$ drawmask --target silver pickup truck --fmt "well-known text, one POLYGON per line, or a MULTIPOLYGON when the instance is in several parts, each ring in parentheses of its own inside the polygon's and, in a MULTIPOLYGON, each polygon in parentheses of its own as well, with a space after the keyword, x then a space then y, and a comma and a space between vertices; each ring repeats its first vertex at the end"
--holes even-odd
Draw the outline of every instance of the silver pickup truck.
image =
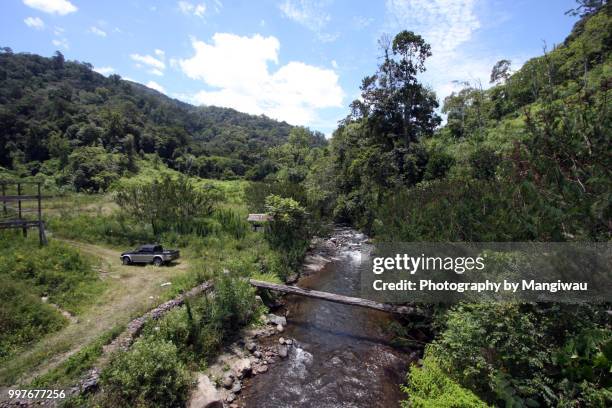
POLYGON ((152 263, 156 266, 160 266, 179 258, 180 254, 179 250, 169 250, 165 249, 160 245, 143 245, 133 251, 125 252, 121 254, 121 260, 124 265, 129 265, 135 263, 152 263))

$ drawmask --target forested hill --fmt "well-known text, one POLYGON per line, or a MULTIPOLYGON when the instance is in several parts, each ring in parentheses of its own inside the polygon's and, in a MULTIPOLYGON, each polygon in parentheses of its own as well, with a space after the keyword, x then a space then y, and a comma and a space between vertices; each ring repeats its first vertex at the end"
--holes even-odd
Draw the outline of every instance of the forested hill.
MULTIPOLYGON (((14 53, 7 47, 0 50, 0 167, 26 175, 32 175, 41 170, 46 174, 57 174, 64 166, 72 167, 72 171, 114 173, 131 169, 136 158, 155 153, 171 167, 205 177, 228 178, 244 176, 256 178, 268 149, 286 141, 292 126, 263 116, 248 115, 231 109, 214 107, 196 107, 168 97, 144 86, 113 75, 107 78, 93 71, 91 64, 65 60, 59 51, 51 58, 25 53, 14 53), (99 164, 99 168, 78 168, 82 161, 99 164)), ((90 181, 85 173, 81 188, 92 189, 106 188, 106 180, 90 181)))

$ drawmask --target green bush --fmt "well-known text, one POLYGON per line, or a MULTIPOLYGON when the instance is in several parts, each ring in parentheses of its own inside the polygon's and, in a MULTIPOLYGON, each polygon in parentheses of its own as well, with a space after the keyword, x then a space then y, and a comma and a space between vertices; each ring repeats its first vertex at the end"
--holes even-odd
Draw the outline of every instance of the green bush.
POLYGON ((185 306, 170 312, 158 321, 149 323, 143 332, 143 337, 148 337, 162 339, 170 342, 176 346, 178 355, 181 361, 187 365, 195 364, 196 367, 214 355, 218 349, 223 339, 223 334, 216 323, 205 318, 205 308, 209 302, 203 299, 201 300, 190 300, 185 306))
POLYGON ((217 321, 224 334, 234 333, 238 328, 250 322, 254 315, 255 297, 255 289, 251 287, 246 280, 238 279, 234 279, 228 274, 221 274, 215 281, 215 295, 211 307, 211 318, 217 321))
POLYGON ((245 198, 249 211, 253 213, 261 213, 266 211, 266 200, 269 195, 277 195, 286 198, 292 198, 302 205, 306 205, 307 201, 306 193, 302 185, 300 184, 285 181, 281 182, 250 182, 245 188, 245 198))
POLYGON ((255 291, 245 280, 232 278, 229 274, 224 273, 215 278, 215 286, 214 295, 205 296, 187 301, 184 307, 172 311, 158 321, 153 321, 148 324, 143 331, 143 336, 162 339, 173 343, 177 349, 178 357, 186 364, 200 365, 215 355, 223 341, 238 332, 240 328, 249 323, 255 315, 255 291))
POLYGON ((104 395, 103 405, 110 407, 162 407, 181 406, 186 402, 190 385, 190 376, 179 357, 176 346, 169 341, 156 339, 152 337, 146 337, 141 340, 137 341, 128 352, 117 355, 102 373, 101 378, 104 395))
POLYGON ((295 200, 291 198, 286 198, 276 195, 271 195, 266 198, 265 203, 266 213, 272 217, 272 221, 266 226, 265 237, 272 247, 280 251, 281 257, 286 265, 291 269, 295 270, 299 265, 308 245, 307 216, 306 210, 295 200))
POLYGON ((402 402, 402 407, 409 408, 486 408, 487 404, 482 401, 472 392, 462 387, 456 382, 451 379, 440 367, 437 361, 433 357, 429 356, 424 359, 422 367, 413 366, 410 371, 407 377, 407 385, 401 387, 404 392, 408 394, 408 399, 402 402))

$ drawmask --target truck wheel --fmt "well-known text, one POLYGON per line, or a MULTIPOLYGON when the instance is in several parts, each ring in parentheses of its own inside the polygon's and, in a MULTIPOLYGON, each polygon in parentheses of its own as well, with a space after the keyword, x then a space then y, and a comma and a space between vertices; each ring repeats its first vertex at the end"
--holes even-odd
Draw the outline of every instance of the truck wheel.
POLYGON ((130 265, 131 263, 131 261, 129 257, 126 256, 122 258, 122 264, 125 265, 130 265))
POLYGON ((153 265, 157 267, 161 266, 163 263, 162 259, 159 257, 155 257, 153 261, 153 265))

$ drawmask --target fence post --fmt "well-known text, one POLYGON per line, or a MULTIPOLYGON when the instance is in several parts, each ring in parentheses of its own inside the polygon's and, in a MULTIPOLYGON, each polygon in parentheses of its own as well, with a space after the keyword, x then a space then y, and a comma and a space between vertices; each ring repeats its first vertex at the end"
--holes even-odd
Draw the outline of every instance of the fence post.
POLYGON ((44 231, 44 227, 42 219, 41 198, 41 184, 39 181, 37 184, 37 191, 38 213, 38 219, 39 241, 41 247, 45 244, 46 239, 44 231))
MULTIPOLYGON (((21 183, 17 183, 17 192, 19 197, 18 200, 18 215, 19 221, 24 222, 23 218, 22 217, 22 201, 20 196, 22 195, 21 192, 21 183)), ((24 237, 27 237, 27 225, 26 227, 23 223, 22 232, 24 237)))
MULTIPOLYGON (((7 201, 3 201, 3 209, 4 217, 7 217, 8 215, 7 207, 6 202, 7 201)), ((3 197, 6 196, 6 184, 2 183, 2 195, 3 197)))

